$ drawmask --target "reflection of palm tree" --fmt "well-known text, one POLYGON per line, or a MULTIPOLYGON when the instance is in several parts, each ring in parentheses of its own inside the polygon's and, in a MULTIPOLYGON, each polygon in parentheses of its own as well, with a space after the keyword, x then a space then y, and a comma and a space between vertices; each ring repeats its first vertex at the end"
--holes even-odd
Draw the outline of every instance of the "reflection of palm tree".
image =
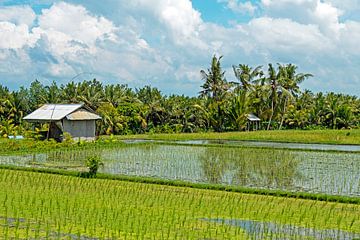
POLYGON ((297 170, 298 162, 296 157, 290 151, 276 150, 256 149, 242 148, 244 149, 222 148, 207 148, 204 154, 200 159, 203 172, 207 181, 211 183, 220 183, 224 181, 224 175, 227 173, 232 176, 231 184, 243 186, 252 186, 274 188, 291 188, 293 182, 299 175, 297 170))
POLYGON ((227 168, 227 163, 225 160, 224 155, 220 149, 216 148, 208 147, 205 152, 203 156, 201 156, 200 160, 204 175, 208 182, 213 183, 221 183, 223 178, 223 176, 227 168))

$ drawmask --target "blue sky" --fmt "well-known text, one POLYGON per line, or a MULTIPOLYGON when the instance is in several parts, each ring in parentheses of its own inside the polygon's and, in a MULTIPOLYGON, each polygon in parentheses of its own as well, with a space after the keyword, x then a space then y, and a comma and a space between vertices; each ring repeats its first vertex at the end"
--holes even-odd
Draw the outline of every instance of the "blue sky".
POLYGON ((173 93, 191 95, 196 95, 202 84, 199 70, 208 68, 211 58, 214 54, 223 55, 222 65, 229 81, 235 80, 230 66, 244 63, 252 66, 263 65, 265 69, 268 63, 292 63, 299 66, 299 71, 311 73, 315 76, 303 83, 301 88, 315 91, 328 91, 342 92, 360 96, 360 23, 360 1, 348 0, 195 0, 134 0, 130 1, 120 0, 70 0, 62 1, 40 0, 0 0, 0 83, 14 89, 22 86, 28 86, 35 78, 46 84, 55 81, 59 84, 64 84, 73 79, 77 81, 94 78, 106 83, 120 83, 139 88, 145 85, 151 85, 157 87, 167 94, 173 93))

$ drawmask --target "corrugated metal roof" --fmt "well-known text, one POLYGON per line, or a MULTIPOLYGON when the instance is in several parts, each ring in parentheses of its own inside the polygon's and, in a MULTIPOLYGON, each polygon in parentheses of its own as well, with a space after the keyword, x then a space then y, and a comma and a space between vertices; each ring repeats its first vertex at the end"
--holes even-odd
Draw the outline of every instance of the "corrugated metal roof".
POLYGON ((80 109, 66 116, 67 119, 70 120, 96 120, 101 119, 101 117, 84 109, 80 109))
POLYGON ((261 119, 257 117, 257 116, 252 113, 251 113, 247 115, 247 119, 250 121, 260 121, 261 119))
POLYGON ((41 107, 30 114, 24 117, 24 120, 33 121, 56 121, 60 120, 64 118, 68 115, 83 107, 83 104, 46 104, 41 107))

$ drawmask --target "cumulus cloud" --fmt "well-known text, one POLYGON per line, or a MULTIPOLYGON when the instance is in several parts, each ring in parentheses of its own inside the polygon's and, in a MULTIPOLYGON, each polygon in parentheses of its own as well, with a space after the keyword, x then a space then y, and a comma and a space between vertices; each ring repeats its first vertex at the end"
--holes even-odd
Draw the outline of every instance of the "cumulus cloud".
POLYGON ((30 6, 8 6, 6 7, 0 8, 0 21, 9 22, 19 25, 25 24, 26 25, 31 25, 34 21, 36 17, 35 13, 34 12, 30 6))
POLYGON ((97 39, 102 40, 106 38, 113 40, 115 40, 115 33, 114 35, 115 28, 111 21, 103 17, 92 16, 83 6, 79 5, 74 5, 62 2, 54 4, 50 9, 43 10, 41 15, 39 18, 39 28, 43 29, 44 31, 49 30, 60 32, 70 37, 88 45, 93 45, 97 39))
POLYGON ((288 52, 289 54, 300 53, 305 50, 313 52, 318 52, 331 49, 331 43, 319 30, 315 25, 304 25, 288 19, 275 19, 267 17, 263 17, 261 18, 253 19, 246 28, 257 44, 272 51, 276 50, 288 52))
POLYGON ((30 80, 37 78, 55 79, 62 83, 81 72, 93 72, 97 78, 107 81, 119 81, 135 87, 151 84, 171 92, 196 94, 202 82, 199 71, 208 68, 212 54, 224 55, 223 66, 227 71, 227 80, 233 80, 231 65, 242 63, 253 65, 265 65, 270 62, 294 63, 299 65, 301 71, 314 73, 317 77, 306 82, 304 86, 317 90, 328 90, 339 89, 353 93, 359 83, 360 70, 354 67, 354 63, 359 63, 360 46, 357 41, 360 37, 360 23, 354 20, 342 19, 349 6, 336 0, 263 0, 255 5, 249 1, 229 0, 217 0, 226 3, 227 9, 242 14, 257 14, 248 22, 226 26, 204 21, 200 12, 193 7, 190 0, 140 0, 126 1, 108 0, 106 7, 100 2, 77 0, 69 0, 65 2, 59 1, 44 9, 36 16, 29 6, 0 7, 0 76, 22 76, 30 80), (350 78, 345 81, 341 79, 345 70, 350 78), (18 10, 23 16, 15 14, 18 10))
POLYGON ((202 27, 203 23, 200 12, 199 12, 192 7, 191 1, 187 0, 170 1, 166 0, 134 0, 129 3, 127 7, 133 11, 135 10, 146 13, 141 17, 146 17, 152 24, 155 23, 155 27, 162 29, 158 32, 165 41, 170 41, 180 46, 189 45, 189 44, 199 48, 205 47, 205 44, 199 40, 198 35, 202 27))
POLYGON ((36 37, 29 31, 29 26, 32 25, 36 17, 36 16, 32 9, 28 6, 13 6, 9 7, 0 8, 0 36, 1 34, 0 43, 0 49, 20 49, 26 46, 32 46, 36 41, 36 37))
POLYGON ((338 34, 341 27, 339 21, 342 11, 328 3, 322 2, 319 0, 261 0, 266 14, 271 17, 278 18, 287 18, 302 24, 314 24, 318 26, 322 32, 330 36, 335 34, 336 35, 338 34))
POLYGON ((0 22, 0 36, 1 34, 0 43, 0 49, 20 49, 27 45, 31 46, 32 45, 33 45, 36 40, 36 39, 29 31, 28 26, 24 24, 20 25, 16 25, 12 23, 8 22, 0 22))

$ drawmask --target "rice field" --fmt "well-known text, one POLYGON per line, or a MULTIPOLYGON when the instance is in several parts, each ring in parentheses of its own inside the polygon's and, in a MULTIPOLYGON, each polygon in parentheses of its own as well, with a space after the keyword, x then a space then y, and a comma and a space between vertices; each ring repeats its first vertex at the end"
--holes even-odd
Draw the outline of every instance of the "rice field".
POLYGON ((9 170, 0 170, 0 236, 5 239, 354 239, 360 237, 360 205, 345 204, 234 193, 118 181, 97 179, 86 179, 75 177, 9 170))
POLYGON ((196 146, 173 145, 149 143, 138 143, 106 148, 100 147, 94 147, 83 150, 54 150, 42 153, 36 153, 0 156, 0 164, 9 165, 48 168, 56 168, 85 171, 84 162, 89 156, 99 156, 104 162, 104 167, 99 171, 104 173, 159 178, 173 180, 179 180, 197 183, 219 184, 231 186, 240 186, 254 188, 328 194, 333 195, 360 197, 360 153, 329 152, 323 151, 300 151, 238 147, 196 146))
MULTIPOLYGON (((276 142, 301 143, 314 144, 312 143, 333 144, 341 144, 360 145, 360 129, 340 130, 325 129, 323 130, 278 130, 266 131, 234 132, 214 133, 216 132, 196 133, 161 134, 126 135, 120 135, 115 137, 118 139, 147 139, 166 140, 170 141, 175 140, 235 140, 265 141, 276 142)), ((104 138, 108 138, 105 135, 104 138)))

